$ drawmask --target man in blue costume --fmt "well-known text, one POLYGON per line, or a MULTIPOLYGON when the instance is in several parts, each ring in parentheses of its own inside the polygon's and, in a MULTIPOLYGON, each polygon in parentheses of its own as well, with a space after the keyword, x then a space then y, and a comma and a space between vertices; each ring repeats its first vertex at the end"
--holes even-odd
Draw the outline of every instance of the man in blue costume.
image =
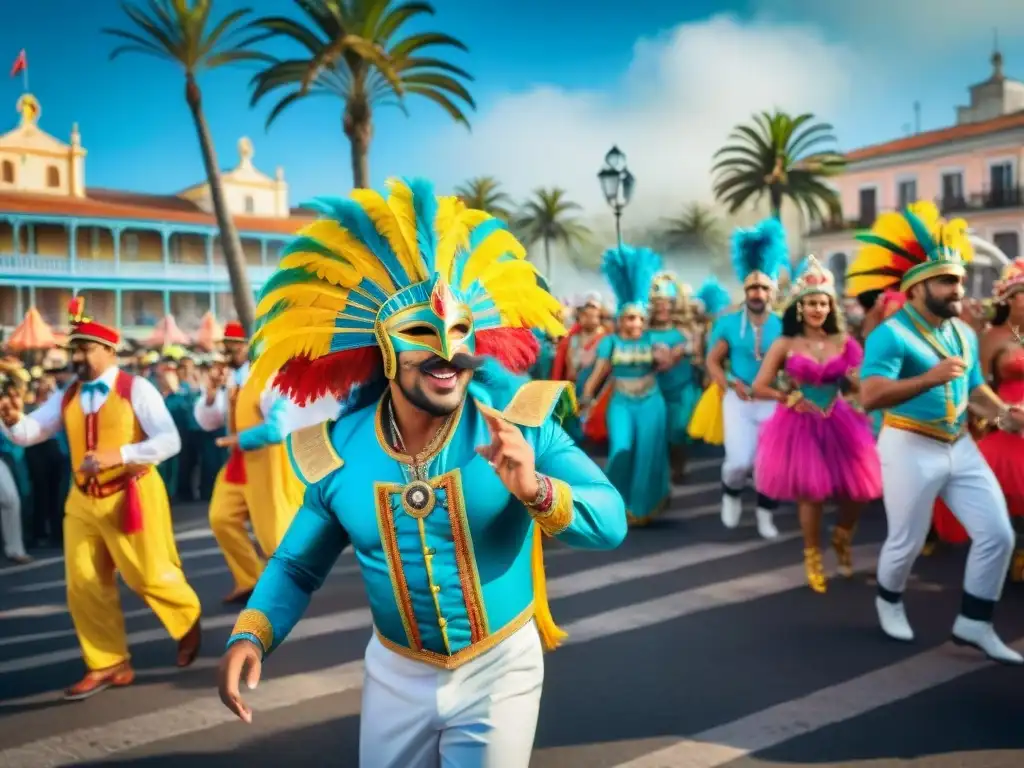
POLYGON ((243 721, 251 722, 251 712, 238 694, 241 678, 254 686, 266 657, 286 639, 344 548, 353 546, 362 571, 375 627, 366 655, 359 758, 362 768, 491 765, 528 768, 543 681, 543 653, 565 638, 550 616, 544 583, 542 534, 585 548, 612 549, 621 543, 627 531, 624 501, 601 472, 554 420, 575 405, 571 384, 515 377, 508 369, 526 370, 538 352, 533 327, 558 335, 558 302, 543 288, 522 247, 500 221, 453 198, 436 197, 429 183, 391 181, 388 199, 370 190, 355 190, 349 200, 317 200, 320 217, 291 244, 260 298, 252 375, 258 383, 278 372, 275 385, 300 405, 329 392, 346 405, 340 419, 296 431, 287 440, 295 471, 307 486, 303 504, 237 621, 219 671, 220 697, 243 721))
MULTIPOLYGON (((776 218, 769 218, 753 229, 739 229, 734 233, 732 245, 733 266, 745 292, 745 305, 741 309, 721 316, 714 325, 706 361, 708 375, 725 394, 723 401, 725 456, 722 469, 723 492, 721 518, 725 527, 734 528, 739 524, 742 512, 741 494, 753 468, 760 427, 774 414, 776 401, 754 399, 751 388, 765 353, 782 332, 781 319, 771 311, 773 295, 776 291, 779 272, 789 261, 784 228, 776 218)), ((778 501, 758 493, 756 515, 757 530, 764 539, 776 538, 779 534, 773 520, 778 501)))
POLYGON ((1002 489, 967 429, 968 406, 1000 429, 1019 432, 1024 424, 1024 407, 1005 404, 984 381, 978 355, 978 338, 960 318, 964 293, 965 263, 973 253, 964 220, 943 221, 934 203, 920 202, 902 211, 880 215, 870 233, 857 237, 865 242, 848 272, 848 290, 852 295, 899 286, 908 302, 869 334, 861 374, 861 402, 866 411, 884 410, 878 448, 881 460, 888 533, 878 560, 876 609, 882 630, 888 637, 909 643, 915 639, 901 598, 913 566, 924 546, 932 521, 935 502, 940 496, 973 540, 967 559, 961 608, 951 631, 954 643, 976 647, 993 660, 1007 664, 1024 664, 1021 654, 1004 644, 993 628, 994 609, 1000 598, 1016 542, 1002 489))

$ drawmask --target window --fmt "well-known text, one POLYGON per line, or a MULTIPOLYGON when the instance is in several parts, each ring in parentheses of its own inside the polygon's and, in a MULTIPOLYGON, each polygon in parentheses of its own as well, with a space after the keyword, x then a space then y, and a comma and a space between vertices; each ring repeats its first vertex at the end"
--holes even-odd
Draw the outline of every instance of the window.
POLYGON ((943 210, 961 210, 965 204, 963 185, 963 173, 958 171, 943 173, 941 178, 942 192, 942 206, 943 210))
POLYGON ((59 188, 61 183, 60 172, 56 166, 48 166, 47 171, 46 180, 48 188, 59 188))
POLYGON ((250 214, 254 213, 255 207, 254 202, 254 198, 251 196, 246 196, 244 200, 245 213, 250 214))
POLYGON ((1018 232, 1006 232, 996 233, 993 237, 992 241, 1010 260, 1014 260, 1020 257, 1020 240, 1018 232))
POLYGON ((124 256, 129 259, 137 259, 139 255, 139 237, 137 233, 125 233, 123 241, 124 256))
POLYGON ((2 170, 0 170, 0 177, 3 183, 11 184, 15 183, 15 171, 14 164, 8 160, 4 160, 2 164, 2 170))
POLYGON ((1014 166, 1010 160, 991 164, 989 170, 990 175, 989 184, 989 204, 995 206, 1016 205, 1016 197, 1014 166))
POLYGON ((917 190, 916 179, 908 179, 897 182, 897 207, 901 209, 905 208, 917 201, 917 190))
POLYGON ((859 195, 860 213, 859 224, 863 227, 870 227, 877 217, 877 190, 872 187, 870 188, 861 188, 859 195))
POLYGON ((833 274, 836 286, 837 293, 841 295, 844 293, 847 264, 847 257, 845 253, 840 252, 830 255, 828 262, 828 268, 833 274))

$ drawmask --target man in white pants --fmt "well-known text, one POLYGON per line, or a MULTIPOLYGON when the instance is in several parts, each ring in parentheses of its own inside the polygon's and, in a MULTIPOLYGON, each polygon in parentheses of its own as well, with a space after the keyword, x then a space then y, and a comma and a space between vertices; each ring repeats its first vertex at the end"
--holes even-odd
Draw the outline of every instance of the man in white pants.
POLYGON ((992 627, 993 611, 1002 591, 1015 540, 1002 491, 966 428, 968 405, 1002 429, 1019 430, 1024 424, 1024 411, 1018 406, 1006 406, 984 382, 978 359, 978 339, 960 319, 964 277, 963 252, 969 249, 963 227, 942 222, 932 204, 917 204, 900 213, 881 216, 851 268, 850 292, 857 292, 858 282, 895 277, 908 297, 908 303, 869 335, 862 369, 861 400, 867 410, 884 409, 883 426, 878 442, 882 467, 888 534, 879 558, 876 608, 882 630, 891 638, 907 642, 915 639, 901 599, 913 565, 925 545, 937 496, 943 499, 971 536, 972 544, 967 560, 962 607, 952 629, 953 642, 976 647, 992 659, 1006 664, 1022 664, 1024 658, 1002 642, 992 627), (886 250, 899 258, 886 258, 886 250))
MULTIPOLYGON (((778 221, 772 217, 753 229, 738 229, 733 237, 733 263, 738 279, 744 286, 745 302, 741 309, 722 315, 716 322, 712 331, 706 364, 709 375, 726 394, 723 403, 725 457, 722 470, 723 491, 721 517, 725 527, 734 528, 739 524, 742 512, 741 494, 752 472, 760 429, 774 411, 777 404, 774 400, 754 400, 750 388, 758 373, 764 353, 781 334, 782 321, 771 309, 780 269, 789 263, 784 230, 778 221)), ((772 539, 779 535, 773 519, 778 501, 758 493, 756 515, 757 530, 763 538, 772 539)))

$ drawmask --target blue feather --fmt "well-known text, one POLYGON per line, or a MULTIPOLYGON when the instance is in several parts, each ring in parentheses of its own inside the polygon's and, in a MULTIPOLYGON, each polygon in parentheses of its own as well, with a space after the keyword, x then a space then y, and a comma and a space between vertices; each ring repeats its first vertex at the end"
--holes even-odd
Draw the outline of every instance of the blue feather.
POLYGON ((653 278, 662 270, 662 260, 660 255, 648 248, 635 248, 624 244, 621 248, 611 248, 604 253, 602 261, 602 270, 614 293, 620 310, 627 305, 646 307, 653 278))
POLYGON ((411 191, 416 221, 417 237, 420 255, 428 274, 432 275, 435 271, 437 239, 436 226, 436 219, 438 207, 433 185, 429 181, 422 179, 408 179, 404 181, 411 191))
POLYGON ((773 280, 777 280, 781 269, 789 265, 789 254, 785 231, 779 219, 772 217, 761 222, 753 228, 737 228, 732 237, 732 264, 738 280, 742 283, 751 272, 758 271, 765 273, 773 280))
POLYGON ((694 296, 704 305, 706 315, 716 315, 731 304, 731 299, 729 293, 714 276, 709 276, 700 287, 694 296))

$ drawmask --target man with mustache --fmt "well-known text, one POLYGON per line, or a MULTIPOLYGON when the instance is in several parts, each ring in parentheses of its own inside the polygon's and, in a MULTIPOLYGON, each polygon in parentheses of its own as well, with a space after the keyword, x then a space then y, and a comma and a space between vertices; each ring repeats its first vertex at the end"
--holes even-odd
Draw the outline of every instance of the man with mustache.
POLYGON ((235 626, 219 672, 221 699, 246 723, 253 715, 238 693, 241 679, 254 687, 266 657, 286 639, 344 548, 354 547, 367 591, 374 628, 365 656, 359 764, 365 768, 490 765, 528 768, 544 674, 543 650, 556 647, 565 636, 554 623, 547 604, 541 535, 547 534, 575 547, 614 548, 626 535, 625 503, 602 473, 555 421, 575 405, 570 382, 530 381, 510 371, 528 371, 538 353, 532 327, 558 335, 558 301, 543 287, 522 246, 499 220, 435 193, 429 182, 391 181, 388 199, 370 190, 355 190, 351 199, 317 200, 322 218, 302 231, 285 252, 278 273, 268 281, 256 312, 262 320, 252 378, 261 382, 279 370, 276 386, 301 404, 328 391, 345 404, 341 418, 295 432, 288 440, 293 466, 307 485, 304 502, 235 626))
MULTIPOLYGON (((759 432, 763 424, 774 414, 775 400, 758 400, 753 397, 752 386, 766 351, 781 334, 782 326, 780 318, 770 311, 780 269, 788 266, 789 256, 785 233, 779 220, 770 218, 751 230, 739 229, 733 234, 732 259, 737 277, 744 287, 745 307, 721 316, 712 330, 706 362, 707 374, 725 395, 722 401, 725 453, 722 471, 723 492, 721 514, 722 523, 730 529, 738 526, 742 512, 741 494, 753 469, 759 432)), ((762 494, 757 495, 756 521, 758 532, 766 540, 779 536, 773 518, 778 502, 762 494)))
POLYGON ((919 202, 900 212, 886 213, 878 219, 849 270, 848 284, 851 294, 898 287, 907 297, 907 304, 868 334, 861 376, 861 402, 866 410, 884 410, 883 426, 878 439, 888 531, 878 562, 876 609, 882 630, 893 639, 909 642, 915 638, 901 598, 914 563, 926 542, 936 498, 940 496, 971 536, 972 544, 967 560, 961 609, 952 629, 953 642, 976 647, 992 659, 1007 664, 1023 664, 1024 658, 1001 641, 992 625, 994 609, 1002 591, 1015 541, 1003 493, 967 428, 968 406, 1003 430, 1018 431, 1024 426, 1024 409, 1006 404, 986 385, 979 362, 978 338, 960 318, 964 293, 965 262, 973 253, 963 220, 943 222, 934 203, 919 202))
POLYGON ((83 700, 105 689, 130 685, 134 679, 115 574, 150 606, 178 644, 177 665, 184 668, 194 662, 200 647, 200 601, 184 577, 172 532, 168 495, 155 466, 178 453, 181 441, 170 413, 155 386, 144 378, 126 373, 117 368, 118 331, 84 317, 83 298, 71 301, 69 342, 75 378, 63 393, 55 393, 29 416, 24 416, 22 402, 9 396, 0 399, 0 420, 11 441, 26 446, 43 442, 63 430, 69 444, 73 475, 63 523, 67 602, 88 671, 83 678, 64 692, 67 700, 83 700))

